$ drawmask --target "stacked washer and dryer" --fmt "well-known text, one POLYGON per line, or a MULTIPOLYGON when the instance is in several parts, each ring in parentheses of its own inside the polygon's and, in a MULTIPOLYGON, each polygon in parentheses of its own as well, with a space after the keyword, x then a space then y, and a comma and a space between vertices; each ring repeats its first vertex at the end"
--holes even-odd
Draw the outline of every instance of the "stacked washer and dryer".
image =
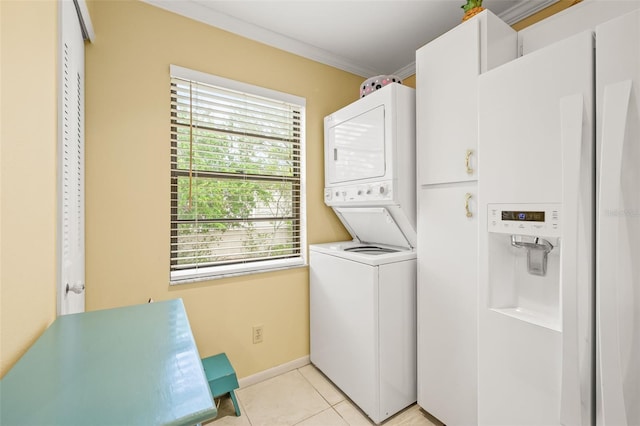
POLYGON ((392 83, 356 101, 325 118, 325 203, 332 208, 354 240, 314 245, 310 245, 310 360, 320 370, 375 422, 379 423, 416 401, 416 267, 415 114, 415 90, 397 83, 392 83))

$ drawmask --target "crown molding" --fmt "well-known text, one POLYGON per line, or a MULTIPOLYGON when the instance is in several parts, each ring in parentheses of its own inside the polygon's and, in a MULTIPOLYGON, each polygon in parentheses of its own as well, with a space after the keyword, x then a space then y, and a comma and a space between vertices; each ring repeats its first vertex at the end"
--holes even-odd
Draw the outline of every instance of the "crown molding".
POLYGON ((192 0, 141 0, 144 2, 163 9, 224 30, 261 43, 352 73, 364 77, 368 77, 379 74, 376 70, 358 65, 347 59, 331 53, 327 51, 232 17, 222 13, 216 12, 192 0))
POLYGON ((502 20, 509 25, 512 25, 553 4, 557 3, 560 0, 539 0, 535 1, 527 0, 523 0, 517 4, 497 15, 502 20))
POLYGON ((415 74, 416 72, 416 65, 415 61, 414 61, 393 73, 393 74, 398 76, 399 78, 403 80, 415 74))

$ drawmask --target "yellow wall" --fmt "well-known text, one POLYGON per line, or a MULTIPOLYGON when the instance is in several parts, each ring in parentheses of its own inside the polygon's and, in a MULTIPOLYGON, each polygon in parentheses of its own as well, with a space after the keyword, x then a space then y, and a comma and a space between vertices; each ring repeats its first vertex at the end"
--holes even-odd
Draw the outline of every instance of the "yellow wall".
POLYGON ((402 83, 407 86, 414 88, 416 87, 416 79, 415 74, 413 75, 408 77, 404 79, 403 79, 402 83))
POLYGON ((55 248, 56 222, 56 203, 57 65, 57 4, 51 1, 43 2, 1 0, 0 5, 0 74, 1 111, 0 116, 0 338, 0 376, 1 378, 55 318, 56 260, 55 248))
POLYGON ((183 298, 201 356, 206 356, 223 351, 228 354, 240 378, 309 355, 308 269, 304 268, 169 287, 170 212, 169 65, 174 64, 303 97, 307 99, 307 166, 308 240, 310 244, 350 238, 334 215, 323 203, 323 116, 357 99, 360 84, 364 78, 296 56, 136 1, 89 1, 89 7, 96 35, 95 42, 86 47, 86 253, 87 309, 92 310, 142 303, 150 297, 157 301, 173 298, 183 298), (252 344, 252 325, 264 325, 264 343, 252 344))

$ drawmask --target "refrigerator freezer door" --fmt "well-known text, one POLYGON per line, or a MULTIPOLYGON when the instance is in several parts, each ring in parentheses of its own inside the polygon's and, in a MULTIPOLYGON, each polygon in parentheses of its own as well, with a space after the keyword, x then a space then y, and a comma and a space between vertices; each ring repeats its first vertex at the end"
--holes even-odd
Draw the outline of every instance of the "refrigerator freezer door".
MULTIPOLYGON (((478 424, 483 425, 589 425, 592 417, 593 273, 593 120, 593 37, 588 31, 527 55, 479 76, 479 147, 482 165, 479 182, 480 215, 479 252, 478 424), (526 253, 511 246, 510 234, 489 231, 489 207, 492 203, 528 205, 535 211, 542 204, 561 204, 559 222, 560 238, 549 254, 547 273, 543 276, 527 273, 526 253)), ((524 221, 511 227, 513 234, 533 232, 535 224, 524 221)), ((546 238, 558 230, 545 224, 535 236, 546 238)))
POLYGON ((597 82, 598 94, 601 98, 601 126, 597 237, 597 337, 596 424, 600 426, 611 425, 627 426, 640 424, 640 314, 640 192, 640 63, 640 10, 597 27, 597 82))
POLYGON ((601 172, 599 199, 598 232, 598 265, 597 272, 599 317, 598 315, 599 358, 601 375, 599 382, 601 389, 600 396, 604 424, 626 425, 638 423, 627 422, 626 407, 637 406, 637 399, 625 402, 624 381, 628 371, 638 370, 637 366, 629 365, 630 359, 625 362, 625 346, 633 342, 623 342, 624 338, 633 332, 633 314, 633 306, 626 306, 629 300, 633 301, 633 291, 630 292, 631 299, 619 300, 619 296, 625 293, 624 287, 633 283, 632 269, 627 262, 624 246, 630 247, 634 244, 632 240, 623 244, 630 234, 621 235, 620 228, 627 228, 627 220, 618 216, 623 215, 620 181, 623 161, 624 137, 631 86, 630 80, 605 88, 604 100, 605 114, 603 121, 603 130, 606 140, 601 155, 601 172))

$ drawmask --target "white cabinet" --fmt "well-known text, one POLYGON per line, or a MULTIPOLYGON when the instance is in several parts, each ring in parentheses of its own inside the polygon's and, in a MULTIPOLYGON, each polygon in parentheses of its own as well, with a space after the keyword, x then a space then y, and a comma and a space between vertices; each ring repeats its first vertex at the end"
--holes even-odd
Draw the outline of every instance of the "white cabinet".
POLYGON ((416 102, 418 211, 417 226, 418 283, 417 287, 418 343, 418 404, 448 426, 477 424, 477 237, 478 229, 477 220, 478 140, 477 78, 479 74, 517 58, 517 33, 489 11, 485 11, 418 50, 416 54, 416 102))
POLYGON ((489 11, 484 11, 416 51, 416 102, 417 124, 417 165, 418 185, 476 180, 478 167, 477 160, 477 76, 516 57, 517 33, 489 11))
POLYGON ((476 360, 477 340, 476 330, 477 296, 476 290, 477 274, 477 182, 469 182, 453 186, 443 185, 421 189, 418 193, 420 221, 418 231, 418 286, 417 290, 418 374, 418 404, 447 425, 476 425, 477 396, 476 389, 477 364, 476 360))

